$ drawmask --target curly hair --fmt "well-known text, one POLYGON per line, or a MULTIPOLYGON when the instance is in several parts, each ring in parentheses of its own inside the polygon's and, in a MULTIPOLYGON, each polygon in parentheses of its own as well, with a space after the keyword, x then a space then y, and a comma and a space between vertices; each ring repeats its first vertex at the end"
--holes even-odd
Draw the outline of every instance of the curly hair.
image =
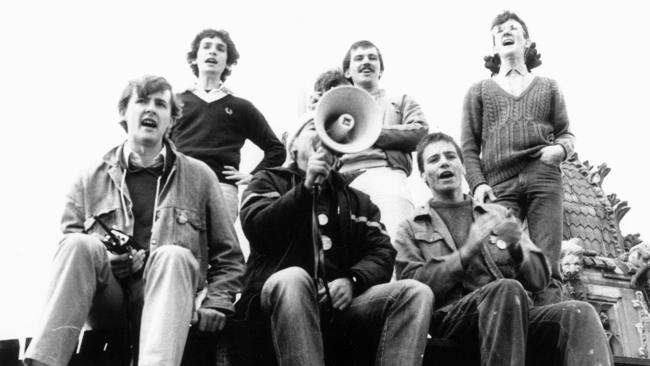
POLYGON ((526 39, 529 39, 529 34, 527 26, 523 20, 519 16, 513 12, 506 10, 500 14, 495 17, 491 24, 490 29, 494 28, 494 27, 504 23, 509 20, 514 20, 521 24, 526 39))
MULTIPOLYGON (((182 110, 182 105, 173 92, 171 84, 164 78, 160 76, 150 75, 146 75, 140 78, 130 80, 126 87, 124 89, 118 102, 118 110, 121 115, 125 113, 129 101, 133 94, 134 89, 138 96, 145 98, 152 94, 169 90, 170 92, 170 103, 172 120, 176 120, 181 116, 182 110)), ((127 122, 122 119, 119 124, 127 131, 126 123, 127 122)))
POLYGON ((356 49, 361 48, 376 48, 380 63, 380 72, 384 72, 384 64, 382 55, 379 49, 376 45, 371 42, 367 40, 362 40, 354 43, 350 46, 346 53, 342 62, 342 66, 343 72, 346 72, 349 68, 351 60, 351 52, 356 49))
POLYGON ((314 92, 325 92, 337 86, 350 84, 348 79, 345 76, 343 72, 340 68, 335 68, 326 71, 320 74, 316 80, 314 84, 314 92))
MULTIPOLYGON (((507 10, 496 16, 494 20, 492 21, 490 29, 504 23, 509 20, 513 20, 521 24, 525 39, 530 39, 527 24, 515 13, 507 10)), ((536 43, 532 42, 530 46, 525 50, 524 59, 526 66, 529 71, 536 67, 540 66, 542 64, 541 57, 536 48, 536 43)), ((497 53, 493 55, 484 56, 484 66, 494 75, 499 72, 501 62, 500 57, 497 53)), ((493 44, 494 42, 494 36, 493 38, 493 44)))
POLYGON ((226 67, 220 77, 221 81, 224 81, 231 73, 230 67, 236 64, 240 56, 238 51, 228 32, 224 30, 205 29, 195 36, 191 44, 191 48, 186 57, 188 63, 194 75, 198 77, 198 66, 192 63, 196 60, 199 45, 202 39, 207 38, 213 38, 218 37, 226 44, 227 50, 227 54, 226 67))

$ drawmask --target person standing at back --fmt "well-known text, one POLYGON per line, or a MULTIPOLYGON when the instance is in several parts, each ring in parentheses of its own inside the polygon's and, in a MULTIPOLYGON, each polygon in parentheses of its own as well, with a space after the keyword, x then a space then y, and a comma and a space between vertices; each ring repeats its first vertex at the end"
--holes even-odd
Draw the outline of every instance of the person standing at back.
POLYGON ((380 208, 381 220, 392 240, 399 224, 413 213, 414 208, 407 178, 412 173, 412 159, 411 155, 420 139, 427 134, 429 126, 419 104, 406 94, 392 95, 381 88, 379 82, 384 70, 384 62, 380 51, 371 41, 363 40, 350 45, 341 65, 345 76, 353 85, 366 91, 372 95, 381 108, 383 116, 381 133, 377 141, 371 148, 355 154, 347 154, 341 157, 342 166, 340 172, 344 173, 356 171, 363 172, 351 183, 351 187, 358 189, 369 195, 374 203, 380 208))
POLYGON ((563 196, 560 163, 573 154, 575 136, 569 131, 569 121, 563 96, 556 82, 551 79, 530 74, 530 70, 542 63, 529 36, 526 24, 514 13, 507 11, 496 17, 492 24, 492 28, 495 56, 486 58, 486 66, 492 70, 494 76, 474 84, 467 93, 463 109, 461 144, 467 172, 467 180, 476 202, 480 204, 491 201, 512 209, 520 219, 527 219, 530 236, 533 242, 541 248, 551 263, 552 279, 548 289, 537 295, 536 301, 540 304, 558 302, 561 298, 561 277, 559 269, 559 259, 562 236, 562 202, 563 196))
POLYGON ((195 86, 178 95, 183 104, 183 114, 171 129, 171 138, 175 143, 179 151, 205 162, 217 175, 233 221, 238 216, 238 186, 248 184, 253 174, 261 169, 281 165, 286 157, 284 146, 279 140, 260 111, 251 102, 236 96, 222 85, 239 59, 239 54, 228 32, 222 30, 206 29, 196 35, 187 56, 187 60, 197 80, 195 86), (247 138, 264 151, 264 157, 251 173, 241 172, 239 168, 241 157, 241 150, 247 138))

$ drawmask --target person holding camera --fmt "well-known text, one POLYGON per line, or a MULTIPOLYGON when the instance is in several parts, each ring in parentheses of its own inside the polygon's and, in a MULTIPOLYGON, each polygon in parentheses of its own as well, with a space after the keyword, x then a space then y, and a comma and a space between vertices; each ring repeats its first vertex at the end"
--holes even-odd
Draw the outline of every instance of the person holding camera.
POLYGON ((240 343, 240 355, 260 357, 249 362, 268 365, 274 352, 278 365, 323 365, 326 357, 371 357, 383 365, 421 365, 432 302, 431 291, 423 284, 410 280, 389 283, 394 265, 395 252, 380 220, 379 211, 366 194, 348 186, 348 178, 336 172, 337 157, 321 144, 312 117, 309 113, 288 142, 288 149, 291 160, 289 167, 265 169, 255 175, 244 193, 241 213, 242 227, 251 245, 242 297, 237 304, 237 313, 248 323, 249 333, 240 343), (376 349, 376 353, 364 353, 359 349, 376 349), (314 240, 320 241, 320 251, 314 244, 314 240), (337 352, 324 352, 330 346, 337 352), (323 343, 323 333, 329 342, 323 343))
POLYGON ((180 365, 190 323, 196 318, 199 331, 216 331, 224 328, 227 316, 234 311, 233 298, 240 288, 244 264, 232 221, 215 175, 206 164, 178 152, 166 135, 171 124, 180 114, 180 107, 172 92, 171 85, 162 77, 146 76, 131 81, 124 90, 118 104, 121 123, 127 134, 126 141, 110 150, 99 162, 83 172, 76 180, 67 196, 61 226, 64 235, 53 262, 53 277, 49 287, 42 323, 25 356, 27 365, 66 365, 70 359, 85 321, 93 328, 130 328, 129 335, 136 347, 139 366, 180 365), (195 310, 195 296, 205 287, 207 293, 199 308, 195 310))
POLYGON ((450 339, 459 343, 473 355, 479 355, 481 365, 612 365, 613 361, 606 336, 595 309, 587 302, 569 301, 543 306, 533 306, 530 293, 545 288, 550 279, 550 270, 545 256, 523 231, 521 223, 511 210, 494 203, 478 204, 461 190, 464 177, 463 156, 457 143, 449 136, 442 133, 435 133, 426 136, 417 147, 417 162, 422 178, 431 191, 432 197, 426 206, 420 207, 412 218, 401 224, 394 242, 397 249, 396 272, 398 278, 416 279, 432 287, 436 301, 430 331, 432 337, 450 339))

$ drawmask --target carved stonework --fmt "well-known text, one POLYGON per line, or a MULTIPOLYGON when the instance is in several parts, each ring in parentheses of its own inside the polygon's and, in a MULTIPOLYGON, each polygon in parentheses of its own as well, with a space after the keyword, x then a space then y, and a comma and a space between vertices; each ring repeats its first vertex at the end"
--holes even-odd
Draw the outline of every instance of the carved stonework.
POLYGON ((566 297, 590 302, 596 309, 600 316, 614 355, 635 358, 649 358, 648 345, 650 334, 650 315, 647 294, 650 287, 650 244, 643 243, 639 234, 622 235, 620 223, 630 209, 627 202, 614 193, 606 195, 602 187, 604 179, 612 170, 604 163, 595 168, 587 161, 581 162, 576 153, 561 165, 564 191, 563 234, 561 265, 566 297))

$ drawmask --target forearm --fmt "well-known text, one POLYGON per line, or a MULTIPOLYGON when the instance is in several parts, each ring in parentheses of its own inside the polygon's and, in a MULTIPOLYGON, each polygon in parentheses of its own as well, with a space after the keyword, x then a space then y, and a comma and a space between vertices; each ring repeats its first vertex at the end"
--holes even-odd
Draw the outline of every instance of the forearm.
POLYGON ((476 187, 482 183, 486 183, 486 180, 481 169, 481 160, 480 156, 481 152, 482 132, 482 105, 478 93, 475 88, 471 88, 466 97, 464 103, 461 130, 461 148, 463 155, 466 172, 466 179, 471 190, 473 192, 476 187))
POLYGON ((405 94, 398 108, 399 108, 399 123, 395 124, 384 125, 375 146, 387 150, 398 150, 406 152, 410 152, 414 151, 418 143, 428 132, 429 127, 424 114, 419 104, 405 94))
POLYGON ((423 121, 417 121, 409 124, 386 126, 382 129, 380 135, 375 144, 375 146, 386 150, 397 150, 406 152, 410 152, 414 151, 418 143, 428 132, 428 125, 423 121))
POLYGON ((258 145, 264 152, 264 157, 253 170, 250 174, 254 174, 262 169, 267 168, 281 166, 284 162, 286 158, 286 150, 283 144, 279 141, 275 135, 271 133, 273 135, 267 136, 264 140, 264 144, 258 145))

